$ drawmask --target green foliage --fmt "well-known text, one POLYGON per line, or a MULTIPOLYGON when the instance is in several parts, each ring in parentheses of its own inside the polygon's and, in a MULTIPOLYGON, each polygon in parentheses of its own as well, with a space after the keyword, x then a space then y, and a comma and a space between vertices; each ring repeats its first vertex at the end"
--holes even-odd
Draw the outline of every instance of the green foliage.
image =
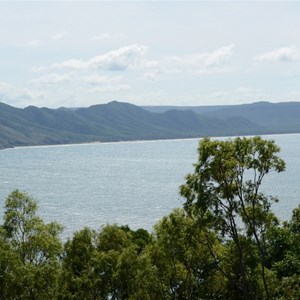
POLYGON ((4 218, 4 223, 1 229, 2 243, 3 247, 1 252, 7 256, 6 267, 3 273, 6 284, 15 287, 11 290, 4 290, 6 293, 4 297, 10 299, 42 299, 54 297, 57 292, 57 281, 60 270, 59 258, 62 248, 61 242, 58 236, 63 228, 55 222, 46 224, 40 218, 36 216, 37 203, 25 193, 15 190, 8 197, 5 203, 4 218))
POLYGON ((277 287, 278 299, 298 299, 300 294, 300 229, 299 231, 300 225, 300 205, 293 212, 292 218, 289 222, 285 222, 283 227, 278 228, 272 232, 272 235, 269 240, 269 258, 272 269, 276 272, 279 283, 277 287))
POLYGON ((100 232, 96 232, 86 228, 74 234, 73 239, 67 241, 65 245, 65 255, 63 261, 63 279, 61 290, 61 299, 141 299, 139 295, 144 294, 142 287, 145 285, 145 275, 150 268, 149 261, 141 252, 150 239, 150 234, 143 230, 132 231, 128 226, 107 225, 102 228, 100 232))
POLYGON ((97 294, 96 284, 98 283, 94 273, 94 258, 96 254, 95 237, 95 232, 85 227, 83 230, 75 233, 72 240, 69 239, 65 244, 62 271, 61 292, 60 299, 94 299, 97 294))
POLYGON ((258 137, 253 138, 240 138, 224 141, 205 139, 201 141, 198 149, 199 155, 198 161, 195 165, 195 172, 187 176, 186 184, 181 186, 181 195, 186 198, 184 207, 190 215, 198 219, 200 224, 214 230, 223 242, 232 241, 237 249, 238 267, 239 276, 234 279, 234 284, 237 290, 242 292, 243 297, 247 299, 258 297, 253 286, 253 272, 249 272, 246 256, 249 245, 255 245, 256 253, 260 261, 261 274, 266 298, 271 297, 266 276, 266 258, 267 252, 266 240, 268 230, 279 223, 270 210, 274 198, 260 193, 259 189, 266 174, 273 171, 282 172, 285 167, 284 161, 277 156, 279 149, 273 141, 268 141, 258 137))
POLYGON ((121 226, 121 229, 125 231, 126 232, 130 232, 132 241, 137 247, 138 252, 140 253, 146 246, 147 245, 152 242, 152 238, 148 231, 144 229, 140 228, 135 231, 130 229, 127 225, 125 226, 121 226))
POLYGON ((300 234, 300 204, 298 207, 293 210, 293 214, 291 220, 287 225, 292 233, 296 234, 300 234))
MULTIPOLYGON (((165 217, 155 226, 154 241, 147 249, 152 261, 152 264, 156 267, 157 273, 156 287, 158 291, 159 299, 211 299, 217 295, 219 291, 214 288, 217 284, 215 276, 216 264, 214 260, 210 255, 209 250, 206 246, 205 233, 199 228, 194 220, 188 217, 184 211, 180 209, 173 211, 169 216, 165 217)), ((211 239, 216 242, 212 235, 211 239)))

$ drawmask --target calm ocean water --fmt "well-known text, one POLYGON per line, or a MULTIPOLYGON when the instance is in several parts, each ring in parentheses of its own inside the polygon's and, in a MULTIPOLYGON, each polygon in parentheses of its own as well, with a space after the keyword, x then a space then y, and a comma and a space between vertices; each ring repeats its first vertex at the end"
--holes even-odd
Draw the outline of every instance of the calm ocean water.
MULTIPOLYGON (((175 140, 72 145, 60 146, 29 147, 0 150, 0 157, 0 216, 3 216, 3 206, 6 196, 14 189, 26 191, 39 202, 39 215, 47 222, 56 220, 65 226, 63 237, 71 236, 72 232, 87 226, 97 229, 107 223, 127 224, 134 229, 142 227, 151 231, 154 224, 175 207, 181 207, 183 203, 178 194, 179 187, 184 181, 184 176, 188 173, 193 171, 193 164, 197 158, 198 139, 175 140)), ((279 197, 280 201, 273 206, 275 213, 283 220, 290 218, 292 209, 300 204, 300 133, 290 135, 282 135, 264 136, 264 138, 274 139, 281 148, 280 156, 286 161, 287 168, 285 172, 280 174, 271 174, 266 177, 264 192, 279 197)))

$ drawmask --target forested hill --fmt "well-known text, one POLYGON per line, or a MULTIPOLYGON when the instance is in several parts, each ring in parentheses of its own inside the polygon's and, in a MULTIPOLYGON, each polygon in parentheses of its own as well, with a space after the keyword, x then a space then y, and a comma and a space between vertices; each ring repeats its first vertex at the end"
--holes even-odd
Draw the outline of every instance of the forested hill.
POLYGON ((300 102, 284 102, 280 103, 260 102, 250 104, 236 105, 204 106, 143 106, 143 108, 149 111, 162 113, 171 109, 182 110, 189 109, 197 113, 205 115, 208 117, 215 117, 223 120, 238 116, 250 121, 261 126, 267 133, 287 133, 300 132, 300 102))
POLYGON ((0 102, 0 148, 31 145, 62 144, 101 141, 99 142, 138 140, 184 138, 207 136, 244 135, 252 134, 300 132, 300 103, 283 103, 279 104, 259 103, 249 105, 205 107, 176 107, 156 112, 146 107, 142 108, 128 103, 114 101, 107 104, 95 105, 87 108, 69 109, 65 108, 53 109, 30 106, 24 109, 16 108, 0 102))

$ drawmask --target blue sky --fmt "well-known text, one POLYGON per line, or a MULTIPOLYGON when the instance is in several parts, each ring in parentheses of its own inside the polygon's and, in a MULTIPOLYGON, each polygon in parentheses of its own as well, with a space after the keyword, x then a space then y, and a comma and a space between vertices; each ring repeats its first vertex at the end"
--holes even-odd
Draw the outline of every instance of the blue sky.
POLYGON ((52 107, 69 106, 88 106, 116 100, 128 102, 139 105, 205 105, 250 103, 257 101, 281 102, 286 101, 300 101, 300 2, 264 2, 190 1, 92 2, 47 2, 9 1, 0 3, 0 101, 19 107, 31 105, 52 107))

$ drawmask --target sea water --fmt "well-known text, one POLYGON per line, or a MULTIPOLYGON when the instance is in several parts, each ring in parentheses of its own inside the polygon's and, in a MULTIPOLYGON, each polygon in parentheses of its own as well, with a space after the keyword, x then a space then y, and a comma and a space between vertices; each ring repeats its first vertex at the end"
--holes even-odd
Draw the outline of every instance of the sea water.
MULTIPOLYGON (((193 171, 193 164, 197 159, 197 150, 199 139, 182 139, 178 140, 169 140, 126 142, 51 146, 29 147, 0 150, 0 217, 3 217, 3 207, 5 199, 12 190, 17 189, 24 191, 38 201, 39 207, 38 214, 47 222, 55 220, 65 227, 63 237, 70 237, 73 232, 81 229, 86 226, 96 229, 107 223, 128 224, 132 229, 143 228, 151 231, 155 223, 174 208, 182 206, 184 200, 179 197, 179 186, 184 183, 186 174, 193 171)), ((299 134, 281 135, 263 136, 268 139, 274 139, 281 148, 280 156, 286 161, 286 172, 278 174, 269 174, 265 177, 264 192, 278 197, 280 201, 273 206, 274 212, 283 220, 289 219, 293 209, 300 204, 300 133, 299 134)))

